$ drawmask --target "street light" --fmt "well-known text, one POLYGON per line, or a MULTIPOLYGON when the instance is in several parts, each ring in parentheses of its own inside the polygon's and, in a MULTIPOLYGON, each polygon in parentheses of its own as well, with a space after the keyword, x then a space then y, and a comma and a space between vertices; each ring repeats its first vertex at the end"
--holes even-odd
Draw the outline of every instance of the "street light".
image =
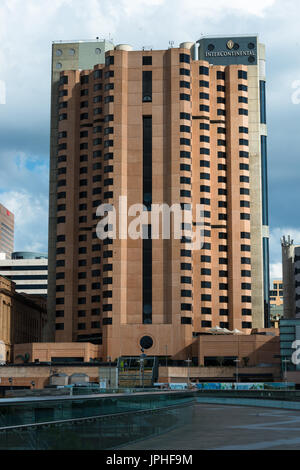
POLYGON ((144 361, 147 356, 144 352, 144 350, 142 347, 141 350, 142 354, 140 356, 140 385, 142 385, 143 390, 144 388, 144 361))
POLYGON ((287 389, 287 363, 290 363, 291 362, 290 359, 286 359, 288 358, 282 360, 282 361, 285 365, 285 375, 284 373, 285 377, 285 381, 286 387, 287 389))
POLYGON ((32 381, 31 384, 34 390, 35 386, 35 381, 32 381))
POLYGON ((13 378, 11 377, 10 376, 8 380, 10 384, 10 390, 12 390, 12 388, 13 378))
POLYGON ((238 363, 241 361, 239 359, 235 359, 234 362, 236 362, 236 383, 238 383, 238 363))
POLYGON ((184 361, 187 362, 188 368, 188 388, 190 385, 190 363, 193 361, 189 358, 186 360, 184 361))
POLYGON ((109 391, 111 388, 111 356, 107 356, 109 357, 107 358, 109 362, 109 391))

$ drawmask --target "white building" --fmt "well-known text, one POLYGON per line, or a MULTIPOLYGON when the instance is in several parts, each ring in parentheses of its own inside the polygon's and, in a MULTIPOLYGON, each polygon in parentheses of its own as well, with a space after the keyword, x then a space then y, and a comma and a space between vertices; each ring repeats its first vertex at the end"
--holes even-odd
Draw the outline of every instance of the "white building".
POLYGON ((6 259, 0 256, 0 275, 4 276, 16 283, 16 292, 34 295, 47 296, 48 276, 48 258, 46 254, 26 252, 16 252, 11 254, 11 259, 6 259))

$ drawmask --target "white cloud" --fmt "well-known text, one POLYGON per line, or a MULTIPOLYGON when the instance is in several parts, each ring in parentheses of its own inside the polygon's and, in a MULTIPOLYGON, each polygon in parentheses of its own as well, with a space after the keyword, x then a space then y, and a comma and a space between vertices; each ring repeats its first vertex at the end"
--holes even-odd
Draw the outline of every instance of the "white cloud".
POLYGON ((43 196, 37 197, 26 191, 12 191, 1 194, 1 203, 15 214, 15 251, 40 251, 44 252, 47 251, 47 226, 48 202, 47 197, 43 196))

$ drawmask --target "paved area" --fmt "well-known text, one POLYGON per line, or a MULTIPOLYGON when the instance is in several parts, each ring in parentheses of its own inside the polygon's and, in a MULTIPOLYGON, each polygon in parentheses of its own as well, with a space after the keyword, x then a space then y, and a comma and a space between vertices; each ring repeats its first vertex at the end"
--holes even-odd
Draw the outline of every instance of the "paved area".
POLYGON ((198 403, 195 407, 193 419, 190 424, 170 432, 123 448, 125 450, 227 450, 295 450, 300 449, 300 411, 271 409, 239 406, 227 406, 198 403))

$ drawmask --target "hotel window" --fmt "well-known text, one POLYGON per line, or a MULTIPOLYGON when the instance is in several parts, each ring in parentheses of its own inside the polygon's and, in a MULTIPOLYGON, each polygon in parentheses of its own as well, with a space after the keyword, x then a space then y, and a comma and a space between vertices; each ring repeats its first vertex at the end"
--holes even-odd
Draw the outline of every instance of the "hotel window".
POLYGON ((250 220, 250 214, 245 213, 241 213, 240 215, 240 219, 243 220, 250 220))
POLYGON ((228 277, 228 271, 224 271, 223 270, 219 271, 219 277, 228 277))
POLYGON ((225 86, 221 85, 217 85, 217 91, 220 92, 225 92, 226 89, 225 86))
POLYGON ((200 66, 199 69, 199 74, 206 75, 208 76, 209 74, 209 68, 205 66, 200 66))
POLYGON ((246 270, 242 270, 241 273, 241 277, 251 277, 251 271, 246 270))
POLYGON ((113 65, 114 65, 114 56, 110 55, 108 56, 106 56, 105 60, 105 64, 106 66, 113 65))
POLYGON ((222 109, 218 109, 217 111, 217 115, 220 116, 226 116, 226 111, 222 109))
POLYGON ((252 314, 252 310, 250 309, 242 309, 242 315, 245 316, 251 316, 252 314))
POLYGON ((200 198, 200 204, 205 205, 210 205, 210 201, 211 203, 210 199, 204 198, 200 198))
POLYGON ((82 83, 80 84, 88 84, 89 82, 89 76, 87 75, 83 75, 85 76, 81 76, 80 82, 82 83))
POLYGON ((181 306, 181 310, 184 311, 192 311, 192 305, 190 304, 182 303, 181 306))
MULTIPOLYGON (((180 157, 182 158, 186 158, 190 159, 191 157, 191 153, 187 151, 180 151, 180 157)), ((190 166, 188 165, 186 166, 189 166, 189 170, 188 171, 190 170, 190 166)))
POLYGON ((248 86, 241 84, 238 85, 238 90, 241 91, 243 91, 247 92, 248 90, 248 86))
POLYGON ((211 275, 211 269, 205 268, 201 268, 201 275, 211 275))
MULTIPOLYGON (((102 84, 100 83, 96 84, 95 84, 93 89, 94 91, 94 92, 102 90, 102 84)), ((88 94, 87 92, 86 94, 88 94)))
POLYGON ((205 167, 209 168, 210 167, 210 163, 209 161, 201 160, 200 163, 200 167, 205 167))
POLYGON ((209 112, 209 108, 210 110, 209 106, 201 104, 199 107, 199 110, 205 112, 209 112))
POLYGON ((200 92, 199 97, 199 99, 202 99, 209 100, 209 95, 208 93, 200 92))
POLYGON ((180 81, 180 87, 182 88, 186 88, 190 89, 190 82, 184 81, 180 81))
POLYGON ((216 76, 217 79, 225 80, 225 72, 223 71, 217 71, 216 76))
POLYGON ((251 246, 249 245, 241 245, 241 251, 242 251, 246 252, 244 251, 250 252, 251 250, 251 246))
POLYGON ((208 81, 200 80, 199 83, 199 87, 204 87, 209 88, 209 83, 208 81))
POLYGON ((143 89, 142 88, 143 95, 143 102, 152 102, 152 71, 143 71, 142 77, 143 79, 143 85, 142 83, 143 89))
POLYGON ((181 93, 180 96, 180 100, 190 101, 190 95, 181 93))
POLYGON ((105 72, 105 78, 113 78, 114 76, 114 71, 112 70, 108 70, 110 71, 105 72))
POLYGON ((244 182, 249 183, 250 179, 248 176, 241 175, 240 178, 240 182, 244 182))
POLYGON ((191 120, 191 115, 189 113, 181 112, 180 115, 180 119, 189 120, 191 120))
POLYGON ((222 97, 217 97, 217 103, 222 104, 226 104, 226 99, 222 97))
POLYGON ((229 316, 229 310, 227 309, 220 309, 219 311, 219 315, 222 316, 229 316))
MULTIPOLYGON (((104 101, 106 104, 112 102, 114 102, 114 96, 110 95, 108 96, 106 96, 104 100, 104 101)), ((100 114, 102 113, 102 109, 100 108, 98 109, 101 109, 101 112, 95 113, 96 110, 94 110, 94 114, 100 114)))
POLYGON ((243 108, 239 108, 239 115, 244 115, 248 116, 248 110, 243 108))
POLYGON ((181 324, 192 324, 192 318, 188 317, 181 317, 181 324))
POLYGON ((249 258, 242 257, 241 260, 241 264, 247 264, 251 265, 251 259, 249 258))
POLYGON ((239 70, 238 71, 238 79, 243 79, 247 80, 247 71, 239 70))
POLYGON ((64 330, 64 324, 62 323, 57 323, 56 326, 56 330, 60 330, 60 331, 64 330))
POLYGON ((190 133, 191 132, 191 128, 190 127, 185 125, 181 125, 180 128, 180 132, 190 133))
POLYGON ((181 68, 180 69, 180 75, 190 76, 190 71, 189 69, 181 68))
POLYGON ((191 178, 187 177, 180 177, 180 184, 191 184, 191 178))
POLYGON ((209 143, 210 142, 210 138, 209 136, 201 135, 200 138, 200 142, 205 142, 209 143))
POLYGON ((152 65, 152 56, 143 56, 142 60, 142 64, 145 65, 152 65))
POLYGON ((212 326, 212 322, 210 321, 202 321, 201 323, 201 327, 205 327, 203 328, 207 327, 207 328, 212 326))
POLYGON ((248 171, 249 169, 249 165, 247 164, 242 163, 241 165, 240 163, 240 170, 244 170, 248 171))
POLYGON ((180 55, 180 62, 183 63, 188 63, 189 65, 190 61, 190 55, 182 53, 180 55))
POLYGON ((250 202, 248 201, 240 201, 240 207, 245 207, 250 208, 250 202))
POLYGON ((200 130, 210 130, 210 124, 204 123, 200 123, 200 130))
POLYGON ((192 291, 190 290, 181 290, 181 297, 186 297, 191 298, 192 296, 192 291))
POLYGON ((95 70, 94 73, 94 79, 98 79, 102 78, 102 70, 95 70))
POLYGON ((246 97, 239 96, 238 98, 238 102, 240 103, 244 103, 247 104, 248 102, 248 98, 246 97))

